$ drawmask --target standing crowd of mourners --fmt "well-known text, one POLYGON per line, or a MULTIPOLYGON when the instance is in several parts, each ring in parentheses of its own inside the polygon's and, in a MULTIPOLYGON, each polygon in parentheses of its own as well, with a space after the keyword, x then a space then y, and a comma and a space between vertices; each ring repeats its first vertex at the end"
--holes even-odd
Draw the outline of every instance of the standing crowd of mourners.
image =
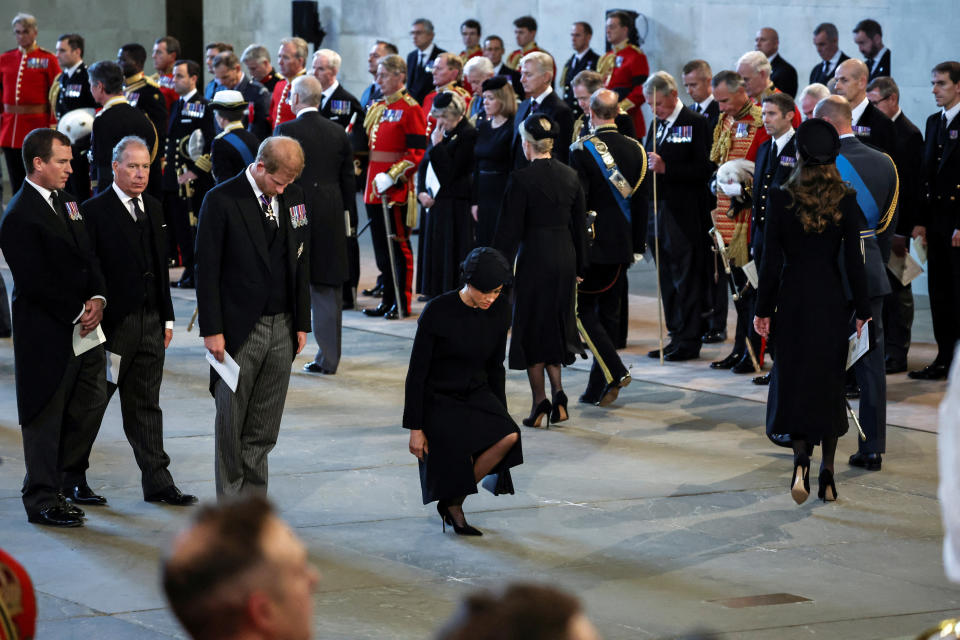
POLYGON ((462 503, 481 480, 495 493, 513 493, 510 468, 522 462, 519 430, 506 408, 504 365, 527 373, 531 396, 525 426, 544 427, 571 419, 561 369, 591 351, 593 364, 579 403, 608 407, 632 380, 621 356, 629 325, 627 271, 642 255, 655 257, 667 337, 649 356, 669 362, 698 360, 702 345, 728 341, 728 301, 735 305, 731 352, 710 365, 769 385, 767 436, 796 453, 790 491, 799 502, 809 493, 809 455, 821 444, 820 497, 834 500, 833 461, 838 436, 846 432, 846 398, 859 396, 862 436, 848 464, 879 471, 885 451, 886 375, 906 371, 913 312, 911 285, 894 274, 907 258, 911 237, 925 249, 937 358, 910 378, 945 379, 960 330, 960 153, 960 62, 940 62, 930 71, 936 106, 922 133, 903 114, 880 24, 864 19, 851 30, 863 60, 842 53, 837 26, 822 22, 812 32, 819 61, 804 85, 780 53, 777 30, 761 28, 752 49, 733 61, 687 61, 678 80, 665 70, 651 72, 630 12, 611 11, 604 20, 605 52, 594 52, 589 22, 571 25, 572 55, 563 63, 537 45, 537 21, 529 15, 513 20, 516 51, 471 18, 459 26, 464 48, 458 55, 439 48, 430 19, 412 21, 412 52, 378 39, 368 53, 369 84, 358 99, 339 82, 341 55, 292 36, 281 40, 275 56, 261 44, 207 43, 203 60, 186 59, 175 36, 160 37, 152 45, 153 77, 143 72, 149 50, 140 43, 121 44, 116 59, 84 64, 82 35, 61 34, 54 53, 39 47, 37 20, 22 12, 11 21, 18 47, 0 56, 1 142, 13 191, 0 226, 0 245, 14 279, 12 314, 0 295, 0 336, 14 335, 18 404, 26 462, 23 502, 30 522, 69 527, 83 525, 83 507, 107 504, 87 483, 90 453, 111 395, 118 391, 124 430, 141 470, 144 500, 179 506, 197 502, 176 488, 164 448, 159 386, 175 320, 170 288, 195 290, 198 328, 211 363, 209 388, 215 405, 215 468, 217 497, 267 492, 269 454, 277 440, 293 359, 314 339, 306 372, 335 376, 340 363, 343 310, 360 308, 360 296, 375 299, 361 313, 390 321, 410 316, 415 295, 424 303, 409 367, 403 423, 421 467, 423 496, 458 533, 479 534, 463 517, 462 503), (375 284, 360 291, 359 202, 363 202, 378 272, 375 284), (845 368, 846 336, 855 331, 869 340, 867 355, 845 368))

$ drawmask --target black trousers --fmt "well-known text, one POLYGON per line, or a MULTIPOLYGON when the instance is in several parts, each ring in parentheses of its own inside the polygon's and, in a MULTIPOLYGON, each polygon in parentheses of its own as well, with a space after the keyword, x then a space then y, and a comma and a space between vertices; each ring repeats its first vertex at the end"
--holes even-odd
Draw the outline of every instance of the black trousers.
POLYGON ((78 356, 71 356, 56 391, 42 410, 25 424, 21 424, 26 472, 22 493, 22 500, 27 513, 32 515, 55 504, 58 492, 84 481, 90 451, 99 429, 100 419, 107 401, 104 351, 101 345, 78 356))
POLYGON ((716 332, 726 333, 729 298, 729 279, 724 270, 722 260, 708 239, 704 253, 703 286, 703 294, 704 298, 703 309, 703 333, 716 332))
POLYGON ((166 236, 175 240, 175 247, 179 253, 184 270, 180 280, 193 281, 194 272, 194 250, 196 234, 196 228, 190 224, 190 215, 191 204, 190 200, 180 196, 178 192, 163 191, 163 205, 166 222, 172 227, 173 233, 166 236))
POLYGON ((914 315, 914 302, 911 284, 903 285, 900 280, 888 272, 888 277, 892 291, 884 299, 882 316, 885 336, 885 355, 887 359, 899 363, 906 363, 908 351, 911 343, 912 326, 914 315))
MULTIPOLYGON (((853 365, 852 369, 861 393, 859 404, 859 421, 866 437, 866 441, 858 440, 858 450, 863 453, 884 453, 886 432, 886 381, 884 347, 884 330, 882 312, 885 296, 870 298, 873 329, 876 344, 853 365)), ((851 332, 855 330, 855 324, 851 324, 851 332)))
MULTIPOLYGON (((668 203, 662 200, 658 208, 659 226, 659 277, 666 325, 670 335, 670 343, 678 347, 699 353, 701 345, 701 312, 703 300, 702 291, 702 264, 704 235, 702 241, 695 233, 683 228, 677 223, 668 203)), ((656 257, 654 216, 648 220, 647 245, 656 257)))
MULTIPOLYGON (((412 295, 413 257, 407 229, 405 225, 405 208, 393 205, 389 210, 391 233, 395 234, 394 243, 394 262, 401 293, 405 297, 401 302, 405 311, 409 315, 412 295)), ((382 304, 391 307, 397 302, 392 278, 382 204, 366 204, 367 212, 369 218, 376 263, 382 275, 383 291, 382 304)))
POLYGON ((584 280, 578 287, 577 307, 582 336, 594 356, 586 393, 590 395, 600 393, 608 382, 621 379, 628 371, 617 353, 615 344, 621 328, 622 293, 625 287, 625 274, 629 265, 607 264, 591 264, 584 280))
POLYGON ((22 149, 18 148, 3 147, 6 164, 11 185, 11 197, 19 190, 26 176, 26 172, 22 157, 22 149))
POLYGON ((951 242, 952 229, 934 229, 930 226, 927 231, 928 253, 928 286, 934 335, 938 349, 936 363, 949 367, 952 362, 954 346, 960 337, 960 248, 952 247, 951 242))
POLYGON ((747 286, 749 281, 742 268, 734 266, 732 270, 733 281, 739 294, 739 300, 733 301, 737 313, 735 338, 733 352, 747 355, 746 341, 749 337, 759 364, 760 358, 760 350, 761 338, 754 332, 753 323, 756 301, 756 290, 751 286, 747 286))

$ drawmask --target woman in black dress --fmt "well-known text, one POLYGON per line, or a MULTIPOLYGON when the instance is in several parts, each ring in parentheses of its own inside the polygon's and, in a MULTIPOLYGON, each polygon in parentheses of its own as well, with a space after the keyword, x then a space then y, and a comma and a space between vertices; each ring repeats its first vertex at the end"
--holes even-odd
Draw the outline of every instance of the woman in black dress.
POLYGON ((499 295, 512 278, 510 266, 500 253, 488 247, 479 247, 470 252, 463 264, 463 287, 437 296, 425 307, 419 319, 406 380, 403 426, 410 430, 409 451, 420 460, 420 477, 424 505, 435 500, 444 525, 451 524, 457 534, 482 535, 480 531, 467 524, 461 507, 466 496, 477 492, 476 483, 489 474, 496 473, 491 490, 495 493, 514 493, 509 469, 523 462, 518 428, 507 411, 503 363, 510 320, 509 297, 499 295))
POLYGON ((482 83, 483 106, 486 116, 477 123, 477 137, 474 154, 476 160, 473 186, 474 194, 472 213, 477 225, 477 246, 487 246, 493 243, 500 207, 513 160, 512 147, 513 123, 516 112, 516 96, 507 76, 493 76, 482 83))
POLYGON ((818 495, 824 501, 836 500, 837 492, 833 477, 834 459, 838 438, 847 431, 844 390, 850 312, 839 264, 841 250, 854 302, 858 336, 871 315, 860 241, 860 213, 854 192, 844 183, 834 164, 840 145, 836 130, 826 122, 817 119, 805 121, 797 130, 798 166, 782 189, 771 191, 764 236, 764 251, 760 274, 754 328, 764 337, 774 334, 777 340, 777 356, 771 373, 766 418, 768 435, 789 434, 794 452, 794 472, 791 478, 791 495, 799 505, 809 496, 809 457, 817 444, 823 445, 818 495))
POLYGON ((539 427, 543 418, 556 422, 567 419, 567 399, 561 384, 561 365, 571 365, 577 353, 585 357, 577 331, 575 313, 576 286, 585 272, 586 248, 585 198, 576 171, 550 156, 559 128, 555 122, 546 115, 534 114, 525 119, 519 127, 524 153, 531 164, 512 173, 508 182, 497 227, 495 245, 510 259, 517 255, 515 297, 509 363, 510 369, 526 369, 533 397, 531 416, 523 420, 524 425, 539 427), (545 369, 550 381, 553 403, 546 397, 544 375, 545 369))
POLYGON ((474 147, 477 137, 477 131, 464 116, 466 107, 463 97, 449 90, 436 96, 430 114, 438 123, 431 135, 431 144, 419 166, 419 187, 418 200, 429 212, 425 219, 423 244, 421 292, 427 299, 458 287, 461 262, 474 245, 474 221, 471 215, 472 183, 474 164, 474 147))

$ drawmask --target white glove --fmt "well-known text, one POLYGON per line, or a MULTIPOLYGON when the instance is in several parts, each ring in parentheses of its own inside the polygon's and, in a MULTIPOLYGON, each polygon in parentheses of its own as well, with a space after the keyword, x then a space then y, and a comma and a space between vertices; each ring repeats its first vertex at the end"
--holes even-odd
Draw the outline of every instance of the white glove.
POLYGON ((394 185, 394 182, 387 173, 381 172, 374 176, 374 185, 378 193, 382 195, 390 188, 394 185))
POLYGON ((723 192, 728 196, 733 197, 741 195, 742 191, 740 183, 718 183, 723 192))

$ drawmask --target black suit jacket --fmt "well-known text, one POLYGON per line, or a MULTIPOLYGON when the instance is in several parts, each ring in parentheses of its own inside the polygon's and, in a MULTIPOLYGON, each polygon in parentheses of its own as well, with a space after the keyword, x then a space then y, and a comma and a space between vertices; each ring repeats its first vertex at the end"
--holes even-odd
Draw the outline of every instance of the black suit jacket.
POLYGON ((320 110, 320 114, 344 129, 348 126, 352 117, 356 114, 353 130, 363 129, 363 108, 358 99, 344 88, 341 83, 334 91, 320 110))
POLYGON ((94 191, 97 195, 109 187, 113 180, 112 163, 112 152, 115 145, 126 135, 135 135, 144 139, 151 152, 151 180, 153 180, 154 166, 159 169, 160 159, 163 154, 158 140, 158 136, 151 121, 139 110, 127 104, 120 103, 101 111, 94 120, 92 128, 91 148, 92 154, 91 172, 96 183, 94 191))
MULTIPOLYGON (((406 86, 408 93, 421 104, 426 95, 433 90, 433 79, 432 75, 419 66, 419 50, 415 49, 408 53, 406 61, 407 65, 407 79, 406 86)), ((438 55, 446 51, 435 45, 428 59, 425 61, 424 66, 435 59, 438 55)))
POLYGON ((62 72, 57 78, 58 87, 55 108, 55 113, 58 119, 69 112, 79 108, 99 108, 92 95, 89 84, 89 79, 86 65, 81 62, 79 67, 69 78, 62 72))
MULTIPOLYGON (((551 117, 558 126, 558 134, 553 147, 553 157, 565 163, 568 161, 569 145, 572 136, 574 117, 571 110, 555 91, 551 91, 543 100, 536 112, 551 117)), ((513 147, 514 151, 514 168, 520 168, 530 165, 523 153, 519 131, 519 125, 531 112, 532 99, 528 98, 520 102, 514 121, 513 147)))
POLYGON ((235 176, 246 168, 256 156, 260 142, 254 134, 241 127, 226 132, 222 132, 215 137, 211 145, 211 173, 216 184, 219 184, 235 176), (249 158, 245 159, 239 150, 230 141, 237 140, 249 151, 249 158), (226 139, 228 135, 231 140, 226 139))
POLYGON ((570 166, 577 171, 585 195, 586 209, 598 213, 594 225, 595 238, 587 251, 589 262, 599 264, 631 264, 634 253, 644 253, 647 227, 647 208, 646 191, 639 188, 646 171, 646 155, 638 140, 619 133, 615 126, 599 128, 592 137, 599 139, 606 145, 616 164, 618 170, 634 189, 633 195, 628 199, 631 216, 628 221, 613 194, 611 185, 592 154, 584 145, 583 139, 573 144, 570 150, 570 166))
POLYGON ((854 124, 854 132, 859 140, 895 158, 896 154, 896 132, 892 121, 881 111, 876 107, 868 102, 866 107, 858 122, 854 124))
POLYGON ((247 130, 254 135, 261 141, 271 135, 271 126, 268 120, 272 95, 262 84, 244 75, 240 83, 235 87, 249 103, 253 105, 253 120, 249 122, 249 109, 244 119, 247 124, 247 130))
POLYGON ((771 63, 772 70, 771 78, 776 88, 792 97, 795 97, 798 89, 798 76, 795 68, 778 53, 771 63))
POLYGON ((787 143, 778 155, 774 158, 774 140, 771 138, 762 143, 758 149, 755 161, 753 197, 752 202, 751 243, 754 259, 759 261, 761 257, 761 246, 763 238, 763 230, 767 214, 767 207, 771 198, 770 192, 777 189, 786 182, 796 166, 796 134, 787 143))
POLYGON ((896 139, 896 153, 894 157, 900 181, 900 200, 899 217, 896 229, 896 234, 909 237, 922 207, 921 186, 921 170, 924 153, 924 143, 922 134, 916 126, 901 112, 893 122, 896 139))
POLYGON ((960 130, 960 117, 954 117, 948 126, 942 148, 939 141, 942 111, 938 111, 928 117, 926 122, 922 180, 922 192, 925 198, 925 205, 922 210, 918 224, 928 227, 928 232, 951 234, 954 229, 960 229, 960 207, 956 206, 960 198, 960 130))
POLYGON ((355 182, 352 147, 343 128, 316 112, 307 112, 277 127, 277 134, 290 136, 300 142, 306 161, 304 169, 296 183, 302 188, 307 207, 311 245, 310 280, 312 284, 333 286, 342 284, 348 277, 345 212, 355 219, 356 213, 355 182))
MULTIPOLYGON (((707 220, 704 215, 706 197, 708 192, 705 187, 715 167, 708 157, 713 138, 713 132, 708 130, 706 118, 683 106, 672 127, 691 127, 692 135, 688 138, 668 133, 663 141, 658 143, 656 151, 664 162, 665 172, 656 176, 658 184, 658 200, 666 205, 670 213, 687 236, 695 240, 698 246, 705 242, 707 220)), ((648 130, 645 147, 648 154, 653 151, 653 144, 657 126, 654 118, 648 130)))
POLYGON ((155 274, 152 282, 157 295, 160 322, 175 320, 170 292, 169 275, 165 260, 167 249, 163 211, 160 202, 145 193, 141 195, 152 232, 153 248, 152 264, 144 264, 137 224, 112 188, 107 191, 84 202, 80 209, 85 221, 92 251, 96 256, 106 284, 106 295, 110 303, 104 310, 102 328, 107 338, 106 349, 115 353, 112 340, 115 330, 126 316, 142 309, 146 294, 144 268, 155 274))
MULTIPOLYGON (((7 206, 0 228, 0 247, 13 275, 12 316, 17 400, 20 424, 28 423, 45 407, 60 383, 69 359, 73 357, 72 340, 74 321, 83 310, 85 302, 96 295, 106 296, 104 280, 88 239, 82 219, 67 221, 61 213, 59 217, 33 186, 25 182, 7 206)), ((76 204, 72 197, 61 191, 61 198, 76 204)))
POLYGON ((572 55, 565 63, 559 79, 558 88, 562 92, 563 99, 575 114, 578 115, 582 113, 578 103, 573 93, 572 81, 579 72, 586 70, 596 70, 599 59, 599 55, 591 49, 584 53, 579 61, 575 63, 576 55, 572 55))
POLYGON ((869 79, 871 81, 877 77, 886 76, 891 76, 891 53, 888 48, 880 59, 879 63, 875 63, 873 69, 870 70, 869 79))
POLYGON ((830 79, 834 77, 836 69, 840 64, 850 57, 841 51, 839 59, 836 66, 833 67, 829 73, 825 74, 823 72, 823 59, 815 66, 811 70, 809 77, 809 84, 818 83, 826 85, 830 79))
MULTIPOLYGON (((262 315, 269 299, 271 279, 268 248, 263 223, 263 212, 244 172, 208 191, 201 208, 197 230, 195 274, 200 336, 224 334, 226 351, 236 354, 262 315)), ((278 222, 286 225, 287 241, 288 296, 292 321, 291 339, 296 353, 298 331, 310 332, 309 263, 309 225, 292 228, 290 208, 304 203, 303 192, 297 185, 289 185, 278 197, 278 222)), ((211 392, 217 375, 212 373, 211 392)))

